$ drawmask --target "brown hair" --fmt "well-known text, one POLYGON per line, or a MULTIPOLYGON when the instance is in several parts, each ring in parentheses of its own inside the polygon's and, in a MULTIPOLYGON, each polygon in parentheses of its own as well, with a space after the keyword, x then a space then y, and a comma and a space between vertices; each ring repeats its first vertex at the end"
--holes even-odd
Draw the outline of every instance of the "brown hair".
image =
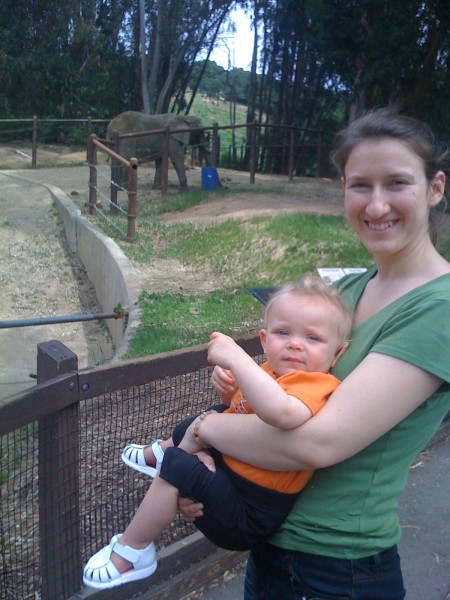
MULTIPOLYGON (((400 114, 394 109, 390 107, 385 107, 372 110, 365 113, 339 132, 336 137, 335 148, 331 156, 333 162, 341 174, 345 177, 345 168, 349 155, 358 144, 369 139, 393 138, 405 143, 423 160, 425 175, 430 185, 438 171, 448 171, 446 163, 448 156, 448 151, 440 148, 432 131, 425 123, 410 117, 400 114)), ((442 208, 430 210, 429 226, 431 238, 434 244, 437 238, 436 229, 438 213, 442 213, 442 208)), ((442 204, 445 212, 446 204, 445 200, 442 204)))
POLYGON ((267 324, 268 316, 271 310, 281 296, 288 294, 292 294, 301 297, 314 297, 322 299, 330 304, 331 309, 334 309, 336 316, 335 322, 338 336, 343 342, 349 339, 352 323, 352 312, 344 301, 336 288, 325 283, 321 278, 314 275, 309 274, 296 281, 285 284, 278 288, 270 297, 266 305, 264 315, 264 323, 267 324))

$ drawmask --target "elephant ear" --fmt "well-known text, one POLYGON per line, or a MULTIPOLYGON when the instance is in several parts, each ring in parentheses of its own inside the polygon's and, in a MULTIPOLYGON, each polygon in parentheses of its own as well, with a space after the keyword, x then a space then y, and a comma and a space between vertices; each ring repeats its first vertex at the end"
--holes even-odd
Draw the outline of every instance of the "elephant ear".
POLYGON ((197 125, 189 115, 183 118, 178 118, 172 126, 175 128, 172 131, 173 138, 183 145, 188 145, 189 143, 191 133, 187 131, 183 132, 179 132, 175 129, 182 129, 196 127, 197 125))

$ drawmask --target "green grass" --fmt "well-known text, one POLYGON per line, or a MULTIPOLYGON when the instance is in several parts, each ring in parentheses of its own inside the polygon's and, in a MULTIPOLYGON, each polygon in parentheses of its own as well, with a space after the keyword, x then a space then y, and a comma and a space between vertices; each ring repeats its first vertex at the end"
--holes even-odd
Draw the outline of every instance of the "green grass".
MULTIPOLYGON (((195 294, 161 294, 143 293, 140 299, 141 321, 135 332, 125 358, 145 356, 207 342, 212 331, 217 330, 235 336, 258 331, 261 325, 263 306, 248 292, 250 287, 275 286, 322 267, 372 266, 373 260, 341 217, 300 214, 253 218, 245 221, 229 220, 205 225, 181 224, 165 224, 155 220, 155 215, 164 208, 164 212, 179 210, 180 202, 186 207, 205 201, 205 194, 200 191, 193 191, 188 194, 173 194, 164 200, 164 207, 148 203, 138 218, 138 231, 135 242, 128 244, 122 241, 120 233, 110 228, 107 232, 122 248, 133 264, 148 263, 158 259, 178 260, 192 276, 207 281, 212 292, 199 292, 195 294)), ((442 254, 450 260, 450 243, 448 237, 440 247, 442 254)))
MULTIPOLYGON (((207 342, 212 331, 219 330, 232 336, 259 331, 263 307, 249 292, 248 287, 274 286, 299 277, 306 272, 315 272, 318 267, 370 266, 371 258, 341 217, 300 214, 271 217, 256 217, 245 221, 231 220, 202 225, 186 224, 166 224, 159 222, 150 214, 153 209, 147 208, 147 216, 140 215, 136 240, 131 244, 123 242, 119 233, 111 228, 107 232, 121 247, 132 263, 138 265, 161 259, 178 260, 191 275, 207 280, 212 292, 199 292, 194 295, 184 294, 163 294, 143 293, 140 298, 141 324, 137 327, 125 358, 138 357, 173 350, 207 342)), ((194 192, 190 201, 202 201, 200 192, 194 192)))
POLYGON ((232 336, 239 335, 244 330, 255 330, 261 326, 261 306, 246 289, 224 292, 216 291, 206 295, 190 296, 166 294, 153 294, 143 293, 139 301, 142 311, 141 323, 131 341, 127 354, 128 358, 149 355, 207 342, 212 331, 217 330, 232 336))

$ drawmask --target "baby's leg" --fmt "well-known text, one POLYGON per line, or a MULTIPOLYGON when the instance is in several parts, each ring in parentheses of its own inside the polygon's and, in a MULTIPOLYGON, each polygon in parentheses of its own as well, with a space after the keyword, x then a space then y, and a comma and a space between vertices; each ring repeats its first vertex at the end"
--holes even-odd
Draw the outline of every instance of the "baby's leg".
MULTIPOLYGON (((175 487, 163 480, 158 475, 154 480, 130 523, 117 542, 124 546, 129 546, 137 550, 145 548, 162 533, 165 528, 168 527, 175 518, 177 513, 178 491, 175 487)), ((111 556, 111 561, 121 574, 131 568, 132 564, 113 552, 111 556)))

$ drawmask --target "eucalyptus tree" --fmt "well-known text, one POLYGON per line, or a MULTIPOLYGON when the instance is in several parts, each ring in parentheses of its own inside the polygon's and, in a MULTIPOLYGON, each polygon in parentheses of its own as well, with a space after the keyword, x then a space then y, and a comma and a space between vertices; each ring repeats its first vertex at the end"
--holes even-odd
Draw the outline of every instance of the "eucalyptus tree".
POLYGON ((194 62, 205 51, 208 57, 214 46, 219 30, 232 7, 236 4, 236 0, 158 0, 150 1, 140 0, 141 34, 140 46, 141 56, 142 91, 144 110, 150 113, 168 112, 172 98, 176 98, 177 109, 184 107, 184 96, 194 62))
MULTIPOLYGON (((254 16, 256 45, 252 65, 252 87, 249 98, 248 120, 252 120, 259 104, 259 121, 267 125, 273 124, 299 127, 298 142, 308 142, 309 134, 305 129, 318 128, 335 129, 364 109, 379 105, 394 104, 402 110, 426 120, 443 132, 443 137, 449 136, 450 64, 449 52, 450 36, 450 13, 447 0, 253 0, 251 4, 254 16), (256 77, 256 60, 260 76, 256 77)), ((279 143, 287 141, 279 131, 279 143)), ((274 142, 272 132, 266 128, 266 133, 274 142)))

